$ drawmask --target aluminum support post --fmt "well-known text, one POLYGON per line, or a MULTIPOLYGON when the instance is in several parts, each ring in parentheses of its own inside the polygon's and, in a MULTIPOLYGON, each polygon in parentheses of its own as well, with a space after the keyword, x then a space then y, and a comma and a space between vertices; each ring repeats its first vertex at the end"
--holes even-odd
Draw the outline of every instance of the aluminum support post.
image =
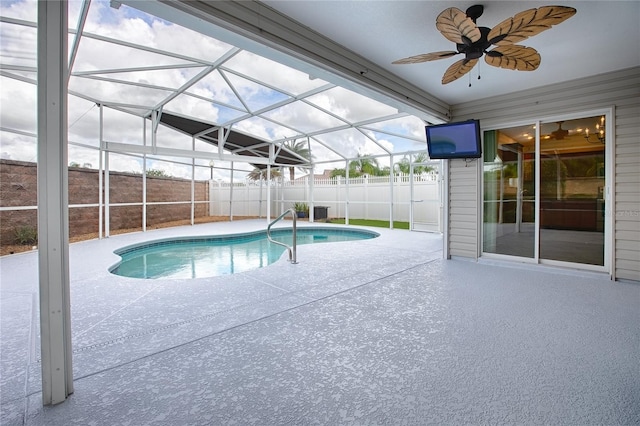
POLYGON ((44 405, 52 405, 64 402, 73 391, 73 382, 70 307, 68 196, 68 125, 67 112, 68 52, 68 1, 61 1, 38 2, 37 62, 38 166, 37 180, 38 196, 38 240, 42 390, 42 401, 44 405))

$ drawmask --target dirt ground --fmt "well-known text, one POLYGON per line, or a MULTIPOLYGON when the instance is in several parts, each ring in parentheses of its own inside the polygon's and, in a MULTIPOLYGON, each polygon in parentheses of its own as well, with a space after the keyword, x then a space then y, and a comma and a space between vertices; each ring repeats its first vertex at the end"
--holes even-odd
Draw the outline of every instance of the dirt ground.
MULTIPOLYGON (((0 247, 0 256, 8 255, 37 249, 38 248, 30 245, 4 245, 0 247)), ((147 226, 147 229, 156 229, 189 225, 191 220, 182 220, 178 221, 167 222, 151 226, 147 226)), ((207 216, 194 219, 194 223, 224 222, 229 221, 228 216, 207 216)), ((98 239, 99 232, 92 233, 71 237, 69 238, 70 243, 94 239, 98 239)), ((142 228, 129 228, 131 229, 110 230, 111 235, 123 234, 142 231, 142 228)), ((235 216, 234 220, 256 219, 258 217, 239 217, 235 216)))

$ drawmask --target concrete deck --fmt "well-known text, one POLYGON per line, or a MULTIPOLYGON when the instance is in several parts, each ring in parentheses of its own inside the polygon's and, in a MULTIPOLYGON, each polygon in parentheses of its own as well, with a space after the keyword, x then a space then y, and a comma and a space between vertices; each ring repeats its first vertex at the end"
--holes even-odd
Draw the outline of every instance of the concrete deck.
POLYGON ((7 256, 0 259, 1 425, 294 425, 559 424, 585 425, 640 424, 640 284, 613 282, 600 275, 442 259, 440 235, 376 228, 381 237, 367 241, 299 246, 297 266, 282 260, 268 267, 229 276, 188 280, 138 280, 110 275, 106 269, 119 259, 112 250, 136 242, 172 236, 233 233, 265 228, 265 220, 207 224, 124 235, 70 245, 73 346, 75 392, 64 404, 42 408, 37 287, 37 252, 7 256))

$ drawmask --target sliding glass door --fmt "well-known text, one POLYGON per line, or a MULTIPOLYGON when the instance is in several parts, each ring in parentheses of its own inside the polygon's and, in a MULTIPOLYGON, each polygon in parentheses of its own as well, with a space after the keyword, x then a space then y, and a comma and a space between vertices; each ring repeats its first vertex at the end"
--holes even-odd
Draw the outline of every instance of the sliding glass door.
POLYGON ((531 142, 530 126, 484 131, 484 209, 483 252, 531 258, 535 256, 535 158, 534 153, 535 143, 531 142))
POLYGON ((540 243, 540 259, 596 265, 604 266, 604 235, 605 153, 604 116, 596 116, 578 120, 541 124, 542 135, 540 142, 540 243))
POLYGON ((483 253, 515 256, 543 263, 566 262, 586 265, 605 266, 605 261, 606 127, 606 120, 604 114, 576 119, 539 123, 539 132, 535 123, 521 126, 484 131, 483 202, 483 253))

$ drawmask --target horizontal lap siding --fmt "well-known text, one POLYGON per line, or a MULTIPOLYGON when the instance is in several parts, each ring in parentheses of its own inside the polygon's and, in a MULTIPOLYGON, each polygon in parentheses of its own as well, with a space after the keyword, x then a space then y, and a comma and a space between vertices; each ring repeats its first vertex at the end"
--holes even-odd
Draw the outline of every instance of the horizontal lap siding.
POLYGON ((615 238, 615 255, 616 277, 640 281, 640 119, 640 76, 635 81, 635 99, 616 107, 615 183, 615 214, 614 218, 615 238))
MULTIPOLYGON (((614 247, 615 277, 621 279, 640 280, 640 67, 629 69, 520 92, 452 106, 453 121, 457 121, 471 118, 480 119, 483 127, 487 127, 512 122, 531 121, 564 114, 578 113, 611 107, 615 107, 614 188, 614 247)), ((481 188, 477 173, 468 173, 463 162, 452 162, 449 184, 451 206, 457 206, 450 216, 449 230, 452 255, 475 257, 479 246, 479 234, 471 231, 471 224, 476 223, 480 220, 479 206, 471 214, 467 203, 473 199, 471 189, 479 195, 481 188), (462 184, 461 179, 470 179, 462 184), (469 238, 476 238, 469 244, 469 238), (468 245, 474 245, 473 251, 468 245)))
POLYGON ((478 253, 477 241, 478 235, 478 202, 479 190, 477 186, 477 168, 480 160, 468 162, 461 160, 450 160, 449 169, 449 229, 448 235, 450 256, 476 258, 478 253))
POLYGON ((481 119, 483 126, 512 121, 519 121, 531 119, 542 119, 548 116, 608 107, 615 105, 619 107, 637 107, 637 100, 638 92, 637 83, 639 67, 614 73, 597 76, 529 90, 508 95, 494 97, 452 106, 452 116, 455 121, 471 118, 481 119))

